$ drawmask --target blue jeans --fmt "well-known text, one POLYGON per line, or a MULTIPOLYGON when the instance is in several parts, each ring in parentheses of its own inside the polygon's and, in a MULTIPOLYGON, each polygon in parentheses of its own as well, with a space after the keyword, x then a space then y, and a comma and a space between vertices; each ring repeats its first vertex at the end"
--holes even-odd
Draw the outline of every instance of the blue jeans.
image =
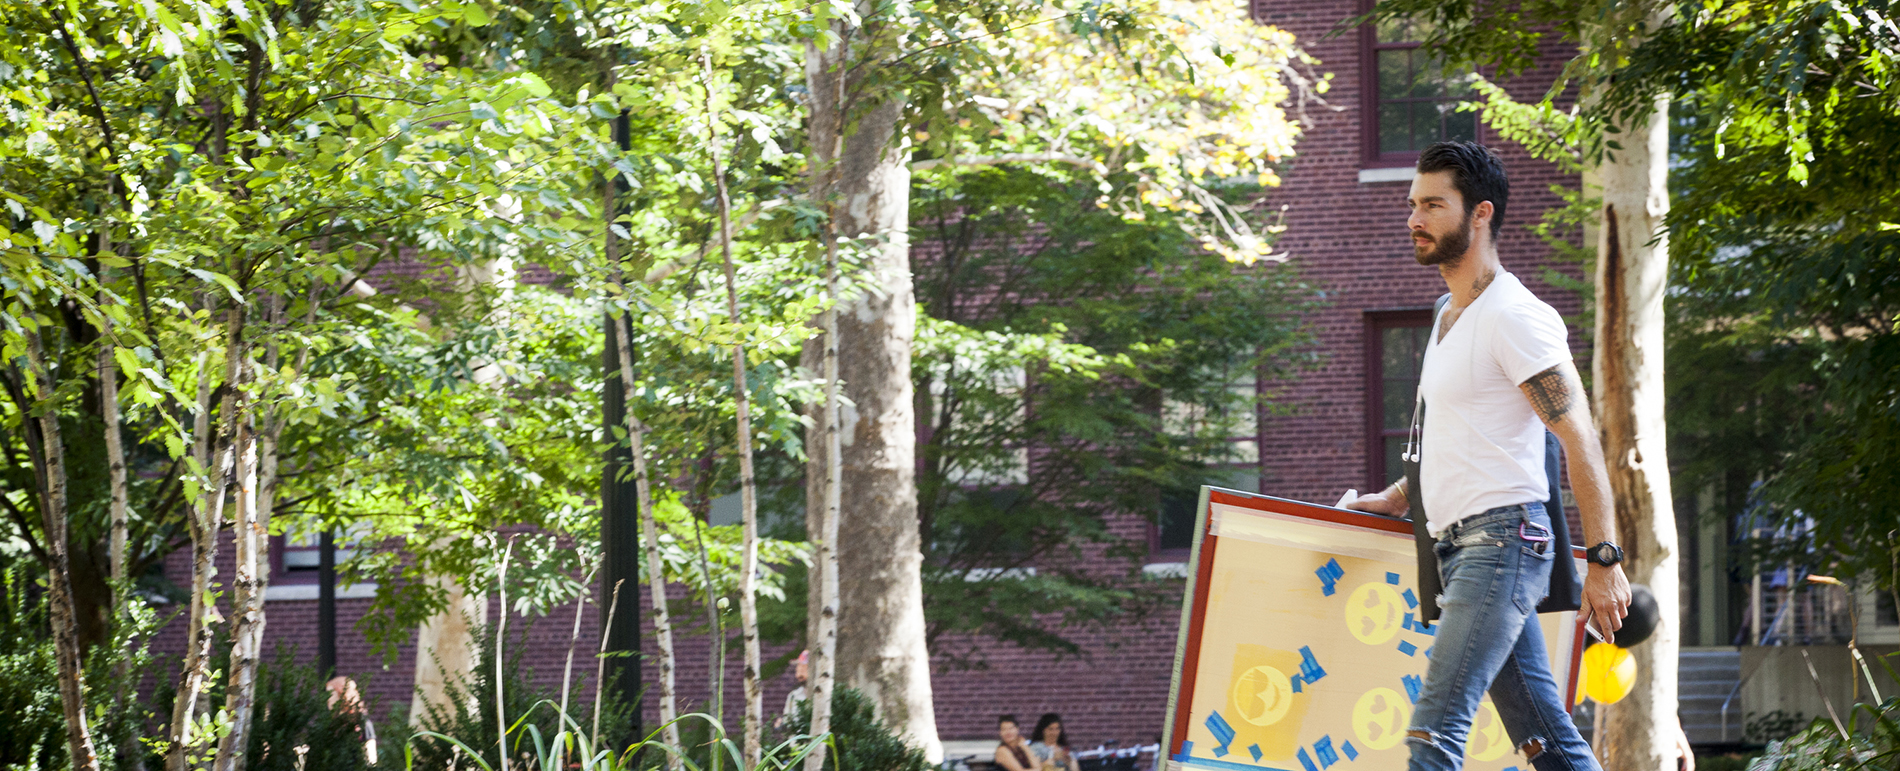
POLYGON ((1600 771, 1600 767, 1569 716, 1560 691, 1552 675, 1535 609, 1546 593, 1554 555, 1553 543, 1536 541, 1550 535, 1550 520, 1541 503, 1496 508, 1462 520, 1441 533, 1435 546, 1444 586, 1440 619, 1424 685, 1411 722, 1408 738, 1411 771, 1455 771, 1462 768, 1467 738, 1484 693, 1488 691, 1512 743, 1537 771, 1600 771))

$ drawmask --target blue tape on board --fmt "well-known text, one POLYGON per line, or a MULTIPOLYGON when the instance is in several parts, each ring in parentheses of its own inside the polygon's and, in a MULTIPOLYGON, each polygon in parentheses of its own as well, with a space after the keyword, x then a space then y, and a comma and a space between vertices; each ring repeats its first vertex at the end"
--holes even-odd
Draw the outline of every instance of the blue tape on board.
POLYGON ((1340 760, 1333 747, 1330 736, 1326 734, 1313 744, 1313 750, 1323 768, 1328 768, 1340 760))
POLYGON ((1223 761, 1193 757, 1177 753, 1169 758, 1190 768, 1207 769, 1217 769, 1221 771, 1287 771, 1289 770, 1243 762, 1223 761))
POLYGON ((1342 744, 1341 751, 1347 756, 1348 760, 1355 760, 1359 756, 1359 752, 1349 740, 1342 744))
POLYGON ((1418 649, 1412 642, 1402 640, 1398 646, 1398 650, 1408 656, 1415 656, 1418 649))
POLYGON ((1246 748, 1256 763, 1262 759, 1263 753, 1258 744, 1254 744, 1246 748))
POLYGON ((1422 678, 1417 675, 1407 675, 1402 678, 1403 685, 1411 702, 1416 705, 1420 697, 1422 690, 1422 678))
POLYGON ((1300 648, 1302 659, 1300 667, 1301 675, 1306 683, 1311 683, 1323 678, 1326 674, 1325 670, 1321 668, 1309 645, 1300 648))
POLYGON ((1322 584, 1322 592, 1324 596, 1332 596, 1336 590, 1336 584, 1344 575, 1343 569, 1335 558, 1330 560, 1314 572, 1322 584))
POLYGON ((1386 572, 1385 577, 1386 583, 1395 586, 1399 584, 1401 579, 1399 574, 1395 572, 1386 572))
POLYGON ((1209 715, 1204 724, 1220 743, 1213 751, 1217 758, 1226 754, 1226 746, 1232 742, 1236 734, 1231 725, 1216 711, 1209 715))
POLYGON ((1402 595, 1408 604, 1408 607, 1417 608, 1419 604, 1416 594, 1412 589, 1408 588, 1402 595))
POLYGON ((1299 749, 1297 756, 1306 771, 1319 771, 1306 749, 1303 747, 1299 749))

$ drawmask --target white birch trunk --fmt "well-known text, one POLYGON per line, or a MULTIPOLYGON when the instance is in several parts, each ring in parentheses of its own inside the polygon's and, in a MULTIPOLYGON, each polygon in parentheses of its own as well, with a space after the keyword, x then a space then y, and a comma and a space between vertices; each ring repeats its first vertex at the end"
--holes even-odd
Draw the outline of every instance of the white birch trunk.
MULTIPOLYGON (((732 351, 733 382, 735 403, 737 453, 739 457, 743 532, 740 572, 740 610, 744 656, 743 687, 746 700, 743 727, 743 757, 747 768, 757 767, 762 753, 762 728, 764 720, 763 685, 760 678, 761 658, 756 599, 758 559, 758 533, 745 348, 743 342, 735 342, 732 351)), ((719 238, 727 293, 729 322, 737 328, 741 323, 732 250, 733 239, 730 197, 721 162, 710 53, 702 49, 702 72, 706 93, 706 112, 709 156, 715 185, 720 226, 719 238)))
POLYGON ((82 771, 98 771, 100 765, 88 725, 85 701, 84 664, 81 656, 70 571, 67 525, 67 480, 63 442, 58 423, 58 410, 53 400, 56 392, 38 329, 27 327, 22 333, 27 343, 28 368, 39 405, 35 418, 40 429, 42 458, 36 471, 41 494, 40 508, 48 558, 50 619, 55 645, 58 687, 73 767, 82 771))
POLYGON ((1668 272, 1668 246, 1663 224, 1668 211, 1668 98, 1659 96, 1649 114, 1623 121, 1623 131, 1615 136, 1623 147, 1599 167, 1604 206, 1598 246, 1596 344, 1593 366, 1596 412, 1613 494, 1619 539, 1626 552, 1625 570, 1631 583, 1649 585, 1658 604, 1659 622, 1651 639, 1629 649, 1636 662, 1637 680, 1629 696, 1609 708, 1600 739, 1610 771, 1675 771, 1678 718, 1677 660, 1680 642, 1677 535, 1666 452, 1664 385, 1664 303, 1668 272))
MULTIPOLYGON (((681 748, 677 723, 676 658, 668 608, 664 567, 658 544, 658 531, 651 503, 649 474, 644 452, 645 427, 632 406, 637 381, 634 374, 631 345, 632 315, 630 311, 626 316, 627 326, 616 335, 619 369, 625 401, 624 413, 629 444, 629 454, 634 474, 637 513, 640 523, 648 583, 653 607, 660 682, 659 718, 662 725, 662 740, 668 747, 681 748)), ((668 771, 678 771, 681 762, 676 754, 669 752, 665 754, 668 771)))
MULTIPOLYGON (((908 172, 900 125, 904 105, 897 91, 862 75, 899 56, 904 19, 885 10, 884 16, 856 30, 834 22, 841 44, 829 49, 807 47, 806 72, 812 107, 811 140, 815 168, 814 198, 829 203, 837 236, 868 242, 867 281, 872 287, 837 316, 838 370, 851 406, 843 410, 837 431, 841 445, 839 494, 854 521, 839 524, 838 567, 855 578, 841 585, 836 670, 842 682, 863 692, 876 707, 880 718, 935 763, 943 756, 934 719, 921 583, 922 559, 915 486, 915 422, 910 368, 916 308, 908 257, 908 172)), ((861 1, 859 10, 869 18, 881 10, 861 1)))
MULTIPOLYGON (((810 527, 813 550, 810 593, 818 599, 808 621, 809 661, 807 696, 811 704, 810 734, 821 737, 831 731, 831 710, 834 691, 839 597, 839 569, 836 546, 839 533, 841 479, 840 408, 840 391, 838 379, 838 259, 835 232, 828 225, 826 243, 827 308, 823 316, 822 375, 825 385, 820 427, 822 473, 817 475, 820 489, 819 505, 809 507, 817 517, 816 527, 810 527)), ((804 771, 823 771, 828 746, 818 745, 807 757, 804 771)))
POLYGON ((233 493, 233 526, 235 561, 232 601, 232 645, 228 667, 225 712, 229 720, 229 731, 221 738, 213 771, 243 771, 249 741, 258 667, 261 658, 264 626, 263 585, 260 575, 260 566, 267 572, 268 564, 263 562, 268 536, 258 517, 257 431, 246 417, 240 417, 234 449, 236 487, 233 493))
POLYGON ((129 493, 127 471, 122 440, 122 417, 118 396, 118 369, 113 353, 114 347, 111 321, 102 320, 98 359, 101 394, 101 410, 104 422, 105 446, 110 488, 108 553, 109 572, 115 598, 123 591, 126 578, 126 554, 129 525, 128 521, 129 493))
POLYGON ((201 492, 191 514, 190 533, 192 540, 192 601, 187 630, 185 657, 174 707, 170 734, 172 745, 167 760, 167 771, 186 771, 192 764, 192 754, 199 750, 204 738, 193 734, 194 723, 207 698, 206 684, 211 653, 211 625, 222 620, 215 605, 210 602, 221 523, 230 470, 228 463, 232 443, 222 432, 235 426, 236 401, 235 386, 241 350, 242 308, 233 308, 226 314, 227 335, 222 382, 228 386, 219 407, 219 422, 210 420, 210 374, 207 357, 201 366, 198 396, 199 413, 194 422, 194 459, 203 473, 200 479, 201 492))

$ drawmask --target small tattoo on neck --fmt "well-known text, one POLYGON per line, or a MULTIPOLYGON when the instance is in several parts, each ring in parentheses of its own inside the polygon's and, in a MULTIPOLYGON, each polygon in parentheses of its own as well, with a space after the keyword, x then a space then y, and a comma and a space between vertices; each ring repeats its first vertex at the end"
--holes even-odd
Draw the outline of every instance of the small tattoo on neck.
POLYGON ((1493 282, 1497 274, 1497 270, 1487 270, 1474 282, 1471 295, 1474 300, 1478 296, 1493 282))

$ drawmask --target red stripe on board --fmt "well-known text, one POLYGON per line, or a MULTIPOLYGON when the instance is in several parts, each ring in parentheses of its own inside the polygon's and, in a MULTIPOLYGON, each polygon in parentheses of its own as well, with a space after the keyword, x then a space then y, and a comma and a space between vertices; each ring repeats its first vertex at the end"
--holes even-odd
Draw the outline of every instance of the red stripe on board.
POLYGON ((1210 491, 1210 501, 1250 509, 1408 535, 1413 534, 1413 527, 1410 521, 1357 511, 1335 508, 1286 499, 1226 491, 1215 489, 1210 491))
MULTIPOLYGON (((1213 564, 1218 537, 1206 534, 1202 541, 1197 569, 1190 624, 1183 653, 1181 685, 1176 702, 1175 726, 1171 734, 1170 748, 1166 748, 1166 757, 1180 753, 1182 744, 1186 739, 1197 674, 1201 639, 1213 564)), ((1208 520, 1201 523, 1204 533, 1211 527, 1211 504, 1204 516, 1208 520)))

